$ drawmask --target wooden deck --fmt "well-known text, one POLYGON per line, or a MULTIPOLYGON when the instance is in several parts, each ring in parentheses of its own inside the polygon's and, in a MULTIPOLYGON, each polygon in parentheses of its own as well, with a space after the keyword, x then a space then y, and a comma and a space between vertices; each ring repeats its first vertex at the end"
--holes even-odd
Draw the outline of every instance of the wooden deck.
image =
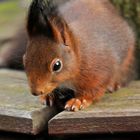
POLYGON ((28 134, 34 134, 34 135, 39 133, 47 127, 47 123, 50 118, 51 118, 56 114, 56 110, 53 108, 48 108, 45 106, 41 105, 37 98, 33 96, 29 93, 29 89, 27 83, 26 77, 24 73, 24 72, 13 71, 5 70, 0 70, 0 129, 1 131, 16 132, 28 134))
POLYGON ((107 94, 103 97, 101 101, 94 103, 92 106, 85 110, 77 112, 70 112, 64 111, 60 112, 54 108, 49 108, 40 104, 37 97, 32 96, 29 91, 25 74, 23 72, 4 70, 0 69, 0 74, 0 130, 7 132, 15 132, 27 134, 31 134, 36 135, 43 131, 43 130, 50 135, 65 135, 69 134, 78 135, 88 134, 86 135, 108 133, 108 134, 121 133, 126 133, 135 132, 140 133, 140 81, 135 81, 130 84, 127 88, 123 88, 117 92, 111 94, 107 94))
POLYGON ((64 134, 91 134, 106 133, 135 132, 140 132, 140 90, 139 85, 140 87, 140 82, 138 81, 136 82, 132 82, 129 86, 128 88, 124 88, 117 92, 112 94, 106 94, 102 99, 102 100, 94 104, 89 108, 83 111, 75 112, 68 112, 64 111, 60 113, 53 118, 49 121, 49 134, 53 134, 57 135, 64 134))

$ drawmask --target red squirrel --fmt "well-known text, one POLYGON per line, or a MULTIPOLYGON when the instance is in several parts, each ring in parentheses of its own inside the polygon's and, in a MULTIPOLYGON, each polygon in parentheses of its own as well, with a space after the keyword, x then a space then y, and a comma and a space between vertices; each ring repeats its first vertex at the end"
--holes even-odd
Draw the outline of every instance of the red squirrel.
POLYGON ((135 41, 134 33, 125 21, 120 16, 112 5, 108 0, 59 0, 55 1, 51 0, 33 0, 33 1, 30 7, 27 22, 28 39, 28 44, 24 58, 25 69, 28 79, 32 94, 39 96, 44 100, 51 100, 53 103, 53 99, 49 96, 54 89, 63 87, 67 87, 74 90, 75 94, 75 97, 67 101, 64 108, 69 111, 77 111, 85 108, 92 104, 96 100, 100 99, 107 90, 113 91, 126 84, 129 80, 133 68, 132 67, 134 59, 135 41))

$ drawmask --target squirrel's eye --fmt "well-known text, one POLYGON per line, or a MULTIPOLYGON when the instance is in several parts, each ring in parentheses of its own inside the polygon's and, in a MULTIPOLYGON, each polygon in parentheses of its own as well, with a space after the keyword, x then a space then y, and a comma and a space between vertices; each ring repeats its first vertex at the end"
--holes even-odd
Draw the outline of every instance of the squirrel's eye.
POLYGON ((58 59, 56 59, 53 64, 52 70, 54 71, 52 72, 60 72, 62 68, 62 61, 58 59))

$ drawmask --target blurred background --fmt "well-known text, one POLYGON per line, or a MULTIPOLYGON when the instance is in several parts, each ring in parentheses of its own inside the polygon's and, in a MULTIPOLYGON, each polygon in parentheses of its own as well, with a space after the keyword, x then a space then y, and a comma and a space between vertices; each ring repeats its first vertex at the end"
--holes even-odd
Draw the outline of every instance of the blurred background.
POLYGON ((23 67, 21 61, 22 63, 22 54, 24 53, 26 44, 26 39, 27 41, 26 34, 26 20, 29 3, 32 1, 30 0, 0 0, 0 67, 13 68, 18 69, 22 69, 23 67), (22 46, 19 51, 19 48, 17 51, 18 46, 22 46))
POLYGON ((136 37, 136 62, 138 74, 138 79, 140 79, 140 0, 109 0, 113 3, 120 13, 123 18, 124 16, 124 20, 125 18, 129 24, 133 29, 134 33, 135 31, 136 37))
MULTIPOLYGON (((6 67, 10 68, 23 69, 22 63, 22 57, 21 57, 25 50, 26 42, 27 39, 25 27, 26 27, 26 19, 29 3, 30 5, 31 0, 0 0, 0 67, 6 67), (17 54, 17 49, 15 48, 22 45, 21 49, 20 49, 17 54)), ((123 17, 125 18, 136 34, 137 40, 137 46, 136 55, 138 64, 137 65, 140 72, 140 0, 110 0, 115 6, 123 17)))

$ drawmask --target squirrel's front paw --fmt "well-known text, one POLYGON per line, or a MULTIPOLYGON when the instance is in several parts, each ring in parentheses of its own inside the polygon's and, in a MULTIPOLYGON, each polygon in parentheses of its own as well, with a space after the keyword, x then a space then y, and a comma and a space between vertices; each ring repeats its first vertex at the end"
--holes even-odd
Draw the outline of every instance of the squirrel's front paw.
POLYGON ((70 100, 66 102, 65 109, 68 111, 77 111, 83 109, 84 109, 89 106, 92 102, 89 101, 83 98, 84 99, 75 98, 74 98, 70 99, 70 100))
POLYGON ((116 83, 113 85, 108 86, 107 91, 107 93, 112 93, 120 89, 121 88, 121 84, 116 83))
POLYGON ((52 107, 53 105, 54 100, 52 96, 48 95, 41 95, 39 99, 40 99, 40 102, 44 105, 48 105, 46 106, 52 107))

